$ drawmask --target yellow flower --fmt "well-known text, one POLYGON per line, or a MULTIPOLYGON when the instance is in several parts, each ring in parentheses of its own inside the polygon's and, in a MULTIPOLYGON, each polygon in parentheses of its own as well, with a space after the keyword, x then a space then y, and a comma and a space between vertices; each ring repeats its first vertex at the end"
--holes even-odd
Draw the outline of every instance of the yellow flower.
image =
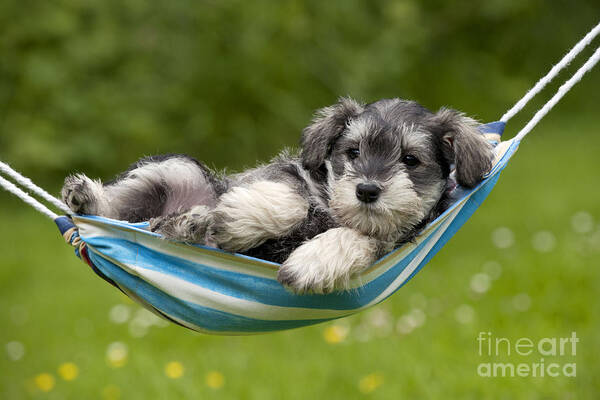
POLYGON ((206 374, 205 379, 206 385, 212 389, 217 389, 222 388, 225 382, 225 378, 223 374, 217 371, 211 371, 206 374))
POLYGON ((172 379, 177 379, 183 376, 184 372, 184 368, 183 366, 180 362, 176 361, 170 361, 172 362, 167 363, 164 370, 167 377, 168 377, 172 379))
POLYGON ((367 375, 360 379, 359 384, 359 389, 362 393, 367 394, 372 392, 382 385, 384 381, 383 375, 376 373, 372 373, 367 375))
POLYGON ((51 374, 47 373, 42 373, 37 375, 34 379, 35 386, 39 389, 44 392, 48 392, 52 390, 54 388, 55 384, 55 380, 53 376, 51 374))
POLYGON ((334 344, 339 343, 345 340, 348 334, 348 329, 346 326, 338 325, 331 325, 326 328, 323 333, 324 338, 327 343, 334 344))
POLYGON ((79 369, 77 365, 71 362, 68 362, 61 364, 58 369, 58 373, 61 377, 63 379, 66 381, 71 381, 75 379, 76 379, 79 374, 79 369))

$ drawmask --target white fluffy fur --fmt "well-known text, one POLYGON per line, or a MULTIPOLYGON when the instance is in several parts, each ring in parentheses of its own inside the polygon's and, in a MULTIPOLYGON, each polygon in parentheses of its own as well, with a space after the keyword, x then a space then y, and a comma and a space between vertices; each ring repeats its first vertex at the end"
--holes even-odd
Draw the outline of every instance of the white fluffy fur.
POLYGON ((213 219, 211 227, 211 236, 219 247, 229 251, 244 251, 259 245, 268 239, 284 235, 307 217, 309 205, 305 199, 286 184, 268 181, 259 181, 247 186, 235 187, 221 196, 218 205, 213 211, 213 219))
POLYGON ((326 293, 339 289, 348 289, 351 278, 372 264, 375 260, 377 245, 376 240, 349 228, 342 227, 331 229, 318 235, 314 238, 300 246, 289 256, 280 269, 280 276, 287 277, 292 279, 283 279, 294 292, 303 292, 310 291, 316 293, 326 293))
MULTIPOLYGON (((374 236, 384 241, 395 241, 423 219, 435 204, 437 197, 429 196, 430 200, 424 200, 414 191, 413 184, 405 173, 400 172, 392 176, 385 184, 377 202, 366 204, 359 201, 356 196, 356 187, 363 179, 346 177, 335 183, 330 203, 331 208, 335 216, 343 225, 351 227, 366 235, 374 236)), ((435 185, 431 192, 440 191, 439 187, 435 185)))

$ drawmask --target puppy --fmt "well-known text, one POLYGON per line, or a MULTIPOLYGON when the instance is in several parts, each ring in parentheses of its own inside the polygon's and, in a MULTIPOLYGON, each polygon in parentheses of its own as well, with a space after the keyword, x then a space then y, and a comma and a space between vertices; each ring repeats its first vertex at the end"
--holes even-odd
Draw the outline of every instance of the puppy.
POLYGON ((323 293, 348 288, 350 279, 397 246, 413 239, 427 223, 439 215, 444 209, 450 172, 454 167, 457 184, 467 187, 475 186, 490 169, 492 157, 491 147, 479 132, 475 121, 454 110, 446 109, 433 113, 415 102, 396 99, 386 99, 365 105, 344 97, 337 104, 319 110, 311 124, 302 132, 300 155, 284 152, 267 164, 233 175, 218 174, 192 158, 180 154, 143 158, 112 182, 104 184, 80 174, 66 177, 61 197, 75 213, 100 215, 132 222, 150 220, 150 228, 168 238, 187 242, 205 244, 281 263, 277 279, 295 292, 323 293))

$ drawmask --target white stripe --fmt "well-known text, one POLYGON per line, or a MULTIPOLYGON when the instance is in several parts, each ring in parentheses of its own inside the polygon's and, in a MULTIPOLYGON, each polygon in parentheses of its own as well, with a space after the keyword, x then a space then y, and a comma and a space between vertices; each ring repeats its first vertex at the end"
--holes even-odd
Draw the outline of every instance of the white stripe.
POLYGON ((231 254, 226 254, 218 250, 206 249, 162 239, 148 231, 130 229, 100 221, 74 217, 74 221, 79 229, 80 235, 84 241, 98 237, 104 237, 127 240, 138 244, 160 253, 198 264, 202 264, 213 268, 267 279, 276 280, 276 265, 251 260, 231 254))
POLYGON ((337 310, 302 308, 276 306, 230 296, 211 290, 165 273, 145 268, 128 263, 122 263, 101 254, 91 246, 88 246, 94 253, 121 267, 125 271, 140 278, 169 295, 184 301, 231 314, 257 319, 273 321, 284 320, 297 320, 334 318, 351 314, 355 310, 337 310))
POLYGON ((154 307, 141 298, 135 293, 117 283, 120 289, 141 306, 163 319, 172 323, 165 316, 187 328, 201 333, 208 334, 231 335, 251 335, 263 333, 263 331, 251 331, 247 332, 233 331, 212 330, 204 328, 179 318, 168 313, 164 310, 160 310, 163 315, 157 313, 154 307))
MULTIPOLYGON (((357 289, 373 281, 395 266, 400 261, 410 254, 410 252, 419 244, 417 243, 410 242, 395 250, 388 256, 384 259, 382 263, 374 268, 372 266, 362 274, 350 280, 350 289, 357 289)), ((426 239, 425 235, 424 237, 419 237, 419 241, 426 239)))
MULTIPOLYGON (((138 294, 132 291, 127 288, 116 283, 121 290, 129 297, 137 303, 149 311, 153 313, 163 319, 169 322, 163 315, 159 314, 155 311, 153 306, 148 303, 144 300, 140 298, 138 294)), ((189 329, 203 333, 210 334, 212 331, 203 328, 196 325, 180 319, 171 315, 162 310, 161 311, 164 315, 179 323, 185 327, 189 329)))

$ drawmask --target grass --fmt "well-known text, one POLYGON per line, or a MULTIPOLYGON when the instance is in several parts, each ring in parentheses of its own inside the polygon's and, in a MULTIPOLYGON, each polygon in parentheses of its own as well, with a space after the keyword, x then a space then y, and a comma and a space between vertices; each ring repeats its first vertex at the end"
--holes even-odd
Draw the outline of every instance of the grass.
POLYGON ((592 399, 600 392, 598 354, 600 271, 597 264, 600 251, 600 190, 597 185, 599 136, 594 134, 592 121, 583 116, 564 123, 550 120, 542 124, 521 147, 488 200, 456 236, 415 279, 380 306, 356 316, 319 326, 261 336, 243 337, 203 336, 173 325, 157 325, 124 296, 94 276, 63 243, 52 224, 6 194, 0 195, 2 222, 0 233, 0 345, 0 399, 77 399, 81 398, 128 399, 202 398, 207 399, 362 399, 438 398, 461 399, 592 399), (490 357, 478 355, 478 332, 491 332, 496 337, 538 339, 569 336, 575 331, 580 339, 576 356, 545 356, 544 363, 577 363, 577 377, 506 377, 486 378, 476 375, 481 362, 540 363, 541 354, 490 357), (126 356, 108 361, 107 348, 117 341, 127 346, 126 356), (110 321, 111 309, 114 318, 128 321, 120 324, 110 321))

